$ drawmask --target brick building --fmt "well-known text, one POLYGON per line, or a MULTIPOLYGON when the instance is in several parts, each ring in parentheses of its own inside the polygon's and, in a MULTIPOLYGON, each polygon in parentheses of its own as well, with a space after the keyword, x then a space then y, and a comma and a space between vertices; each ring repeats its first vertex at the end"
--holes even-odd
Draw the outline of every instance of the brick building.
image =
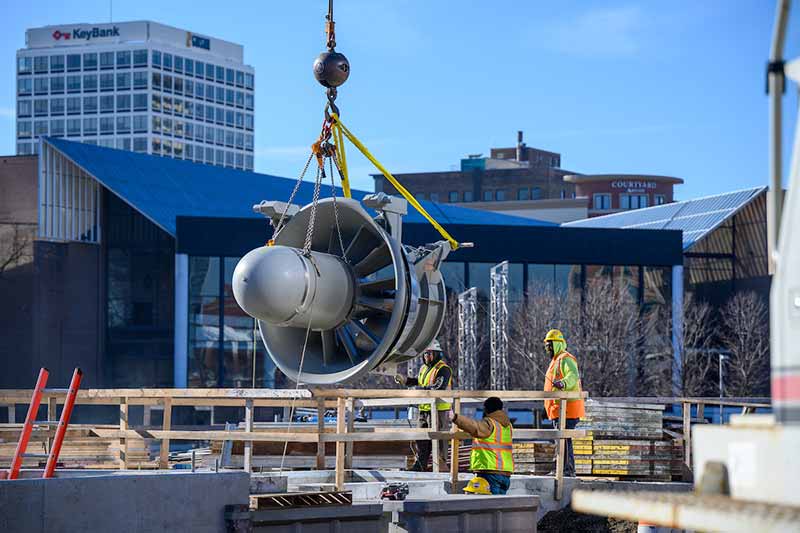
POLYGON ((588 199, 588 216, 590 217, 672 203, 674 201, 673 192, 673 185, 684 183, 682 179, 674 177, 636 174, 599 174, 597 175, 569 175, 564 177, 564 181, 574 185, 577 197, 588 199))

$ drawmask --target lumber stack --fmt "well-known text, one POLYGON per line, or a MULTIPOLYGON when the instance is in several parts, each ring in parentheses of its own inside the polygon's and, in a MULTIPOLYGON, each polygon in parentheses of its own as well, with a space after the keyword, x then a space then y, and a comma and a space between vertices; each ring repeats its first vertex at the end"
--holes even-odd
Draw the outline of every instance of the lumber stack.
MULTIPOLYGON (((59 456, 58 467, 71 468, 116 469, 120 467, 120 439, 98 437, 92 429, 85 427, 77 427, 69 426, 59 456)), ((150 458, 149 439, 137 438, 128 438, 127 443, 128 468, 150 468, 156 465, 150 458)), ((21 428, 19 424, 12 425, 4 424, 0 431, 0 468, 10 467, 18 442, 21 428)), ((46 455, 49 451, 48 439, 53 437, 54 429, 47 430, 45 426, 33 431, 25 454, 46 455)), ((46 457, 24 457, 23 468, 38 468, 46 463, 46 457)))
POLYGON ((545 475, 555 470, 555 446, 554 442, 540 441, 532 442, 514 442, 513 447, 513 453, 515 473, 522 473, 538 475, 545 475))
POLYGON ((589 431, 587 435, 596 437, 622 439, 663 439, 663 411, 665 407, 663 404, 645 404, 614 402, 605 402, 601 400, 586 400, 585 414, 578 427, 589 431))

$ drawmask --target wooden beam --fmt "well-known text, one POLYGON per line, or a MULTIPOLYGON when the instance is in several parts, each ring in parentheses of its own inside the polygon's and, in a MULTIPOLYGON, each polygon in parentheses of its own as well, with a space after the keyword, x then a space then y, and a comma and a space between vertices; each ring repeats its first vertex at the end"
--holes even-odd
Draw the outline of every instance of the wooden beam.
MULTIPOLYGON (((336 447, 335 476, 335 484, 336 490, 344 490, 345 468, 345 442, 337 440, 336 447)), ((337 413, 336 436, 339 437, 345 436, 346 427, 345 420, 346 399, 343 397, 338 397, 337 413)), ((321 440, 322 435, 318 436, 321 440)))
MULTIPOLYGON (((142 430, 96 429, 91 432, 100 437, 109 438, 139 438, 166 439, 188 441, 217 441, 222 442, 226 440, 248 442, 297 442, 318 443, 317 433, 271 432, 265 432, 255 431, 251 433, 235 430, 230 431, 224 430, 172 430, 168 431, 160 430, 142 430)), ((341 439, 343 443, 347 439, 341 439)))
MULTIPOLYGON (((450 428, 453 435, 450 444, 450 467, 451 489, 451 494, 456 494, 459 470, 459 440, 456 436, 457 428, 453 423, 450 428)), ((454 413, 459 413, 461 408, 461 398, 455 398, 453 406, 454 413)))
MULTIPOLYGON (((349 398, 379 399, 388 398, 425 398, 432 399, 442 395, 442 391, 417 389, 321 389, 313 388, 308 391, 316 398, 349 398)), ((588 392, 540 391, 529 390, 525 391, 518 390, 498 391, 477 391, 453 390, 447 392, 446 398, 486 398, 494 396, 503 399, 509 398, 527 400, 562 399, 579 399, 588 397, 588 392)))
MULTIPOLYGON (((563 497, 563 475, 565 456, 565 439, 559 439, 557 444, 556 471, 556 483, 554 499, 559 502, 563 497)), ((559 400, 559 416, 558 421, 559 431, 565 431, 566 427, 566 414, 567 402, 564 400, 559 400)))
MULTIPOLYGON (((325 432, 325 423, 324 419, 325 411, 325 401, 322 399, 317 399, 317 434, 320 435, 325 432)), ((321 440, 318 440, 317 447, 316 468, 319 470, 324 470, 326 466, 325 447, 325 442, 321 440)))
POLYGON ((704 404, 705 403, 701 402, 697 404, 697 417, 700 421, 704 421, 704 404))
MULTIPOLYGON (((169 469, 169 464, 168 460, 169 456, 170 438, 162 438, 160 442, 159 459, 159 468, 164 469, 169 469)), ((170 398, 164 398, 164 406, 162 428, 164 432, 169 432, 171 429, 172 401, 170 398)))
POLYGON ((151 424, 151 406, 147 405, 146 404, 143 408, 143 420, 142 425, 146 428, 150 426, 151 424))
MULTIPOLYGON (((351 434, 354 430, 354 420, 355 416, 354 409, 354 399, 349 397, 346 401, 346 432, 351 434)), ((348 441, 345 445, 345 469, 352 469, 353 459, 353 441, 348 441)))
MULTIPOLYGON (((382 442, 428 440, 450 440, 454 438, 461 440, 473 438, 467 433, 462 431, 453 432, 445 431, 435 432, 425 428, 417 430, 413 429, 378 432, 361 432, 336 434, 326 433, 319 436, 320 441, 325 442, 382 442)), ((550 439, 579 438, 586 436, 586 430, 546 430, 514 430, 514 440, 550 439)))
MULTIPOLYGON (((249 433, 253 433, 254 412, 253 399, 247 399, 245 407, 245 432, 249 433)), ((245 441, 244 446, 244 471, 249 473, 252 472, 252 441, 245 441)))
POLYGON ((8 412, 8 423, 10 424, 14 424, 16 423, 16 419, 15 412, 16 404, 12 403, 11 403, 7 406, 8 412))
MULTIPOLYGON (((124 435, 128 428, 128 405, 126 399, 122 398, 119 405, 119 428, 120 434, 124 435)), ((127 439, 123 436, 120 438, 120 469, 128 469, 127 454, 127 439)))
POLYGON ((691 403, 683 403, 683 429, 684 463, 687 469, 687 478, 690 477, 690 472, 692 471, 691 454, 691 403))

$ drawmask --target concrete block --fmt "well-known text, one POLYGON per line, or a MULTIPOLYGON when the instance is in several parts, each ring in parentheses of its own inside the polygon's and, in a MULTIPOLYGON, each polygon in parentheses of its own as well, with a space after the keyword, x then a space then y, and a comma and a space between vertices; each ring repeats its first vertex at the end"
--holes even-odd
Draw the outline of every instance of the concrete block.
POLYGON ((260 474, 252 473, 250 479, 250 494, 261 494, 287 492, 288 490, 288 480, 287 476, 278 474, 260 474))
POLYGON ((350 533, 372 533, 382 530, 381 524, 383 520, 384 510, 382 504, 355 504, 351 506, 325 506, 256 511, 250 512, 252 529, 254 533, 262 532, 277 533, 339 533, 343 531, 350 533))

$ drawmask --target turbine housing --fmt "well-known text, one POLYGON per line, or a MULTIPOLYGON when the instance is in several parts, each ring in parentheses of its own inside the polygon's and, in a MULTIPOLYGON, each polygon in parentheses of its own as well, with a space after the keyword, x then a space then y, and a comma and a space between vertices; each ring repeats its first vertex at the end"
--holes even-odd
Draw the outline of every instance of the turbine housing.
MULTIPOLYGON (((436 337, 444 319, 446 304, 445 284, 439 269, 450 250, 449 242, 442 241, 417 248, 401 245, 402 216, 408 208, 405 200, 378 193, 364 198, 364 204, 379 212, 374 219, 357 200, 329 197, 318 202, 310 253, 305 256, 302 251, 312 210, 312 205, 288 211, 292 217, 274 237, 274 245, 253 249, 238 262, 233 275, 233 291, 236 301, 245 312, 257 319, 262 339, 269 355, 281 371, 293 380, 310 384, 329 385, 354 379, 382 366, 403 362, 420 355, 436 337), (338 210, 341 244, 336 222, 338 210)), ((253 208, 271 218, 274 226, 286 204, 263 202, 253 208)))

